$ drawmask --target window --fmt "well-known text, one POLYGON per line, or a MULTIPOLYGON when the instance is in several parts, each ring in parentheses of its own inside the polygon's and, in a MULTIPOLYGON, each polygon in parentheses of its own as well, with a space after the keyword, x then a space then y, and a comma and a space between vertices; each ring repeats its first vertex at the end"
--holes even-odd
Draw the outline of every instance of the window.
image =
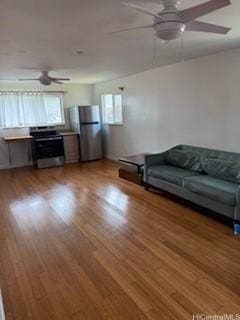
POLYGON ((47 119, 48 123, 53 124, 63 124, 64 122, 64 117, 62 105, 62 96, 56 95, 45 95, 44 98, 44 104, 46 109, 47 115, 47 119))
POLYGON ((108 124, 122 124, 123 122, 122 100, 122 95, 118 94, 119 95, 106 94, 102 96, 102 109, 103 123, 108 124))
POLYGON ((54 125, 59 125, 64 124, 64 116, 62 100, 62 94, 47 94, 36 92, 0 92, 0 127, 5 128, 10 128, 31 126, 54 125))

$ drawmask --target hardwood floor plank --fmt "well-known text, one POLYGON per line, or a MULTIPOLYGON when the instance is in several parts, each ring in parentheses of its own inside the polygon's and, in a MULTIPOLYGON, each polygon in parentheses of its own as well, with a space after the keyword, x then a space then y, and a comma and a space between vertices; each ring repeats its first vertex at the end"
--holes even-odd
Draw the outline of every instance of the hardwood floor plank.
POLYGON ((118 284, 122 289, 135 303, 139 308, 140 309, 145 313, 151 310, 153 308, 152 307, 148 300, 150 300, 144 298, 134 285, 134 284, 138 280, 134 277, 121 267, 121 264, 113 264, 107 259, 106 259, 105 255, 98 252, 97 251, 94 255, 101 264, 112 277, 118 284))
POLYGON ((233 236, 231 228, 198 212, 198 210, 163 195, 147 192, 141 187, 118 178, 117 165, 113 162, 105 160, 89 163, 68 165, 64 167, 41 170, 28 168, 0 171, 0 283, 3 297, 6 320, 65 320, 147 320, 184 320, 192 319, 192 313, 237 313, 240 302, 240 243, 238 238, 233 236))

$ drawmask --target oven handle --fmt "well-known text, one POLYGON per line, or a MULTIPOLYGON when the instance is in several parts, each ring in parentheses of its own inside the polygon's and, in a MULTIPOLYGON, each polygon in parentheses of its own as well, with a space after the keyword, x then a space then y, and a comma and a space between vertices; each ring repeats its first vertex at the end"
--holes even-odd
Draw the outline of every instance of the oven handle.
POLYGON ((35 141, 37 142, 52 141, 59 140, 63 140, 63 137, 54 137, 50 138, 36 138, 35 141))

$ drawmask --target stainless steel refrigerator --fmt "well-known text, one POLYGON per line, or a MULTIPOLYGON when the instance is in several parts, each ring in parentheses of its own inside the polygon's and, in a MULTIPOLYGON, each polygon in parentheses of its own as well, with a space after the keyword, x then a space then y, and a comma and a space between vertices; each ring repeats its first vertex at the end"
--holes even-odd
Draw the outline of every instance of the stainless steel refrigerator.
POLYGON ((99 106, 79 106, 70 108, 70 122, 72 130, 79 133, 80 137, 79 142, 80 140, 80 161, 88 161, 100 159, 102 158, 102 140, 101 129, 100 114, 100 110, 99 106))

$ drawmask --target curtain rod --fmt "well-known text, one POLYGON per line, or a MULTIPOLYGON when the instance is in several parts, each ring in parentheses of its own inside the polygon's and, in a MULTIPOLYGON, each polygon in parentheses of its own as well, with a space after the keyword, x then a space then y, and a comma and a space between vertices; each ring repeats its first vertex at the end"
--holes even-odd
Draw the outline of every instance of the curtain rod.
POLYGON ((69 92, 67 91, 52 91, 48 90, 50 91, 33 90, 0 90, 0 93, 58 93, 65 94, 69 92))

